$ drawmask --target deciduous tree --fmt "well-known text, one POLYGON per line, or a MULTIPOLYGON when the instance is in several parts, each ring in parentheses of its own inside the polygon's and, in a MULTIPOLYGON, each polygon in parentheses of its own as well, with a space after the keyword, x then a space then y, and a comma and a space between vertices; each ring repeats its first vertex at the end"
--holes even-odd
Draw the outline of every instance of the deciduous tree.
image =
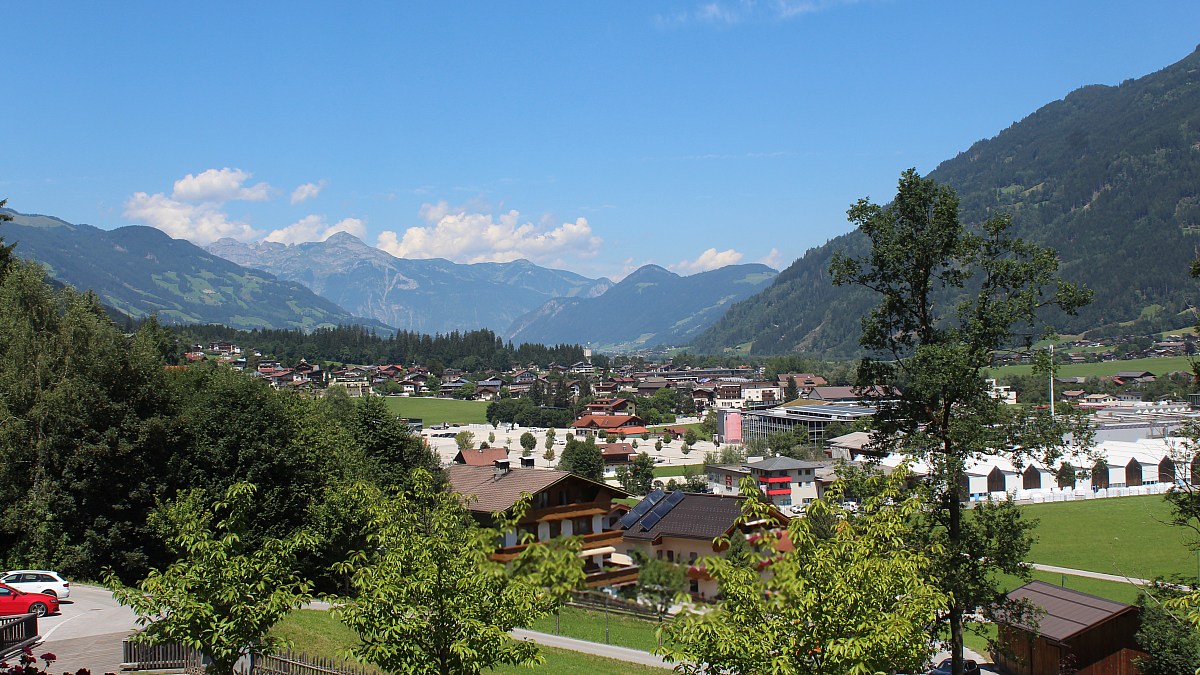
POLYGON ((569 537, 553 546, 530 545, 509 568, 489 558, 504 530, 515 526, 525 503, 509 516, 496 515, 503 525, 498 529, 480 527, 466 512, 457 496, 438 489, 427 473, 418 469, 410 489, 393 499, 367 494, 373 515, 371 548, 352 557, 341 569, 349 574, 354 594, 337 602, 334 609, 341 621, 358 633, 361 643, 354 648, 355 656, 392 673, 474 674, 500 664, 533 664, 541 661, 534 643, 512 639, 509 630, 527 625, 555 609, 565 591, 578 585, 583 578, 578 541, 569 537))
POLYGON ((964 522, 960 488, 969 459, 1004 452, 1019 464, 1029 456, 1053 467, 1062 455, 1069 438, 1081 448, 1090 445, 1090 428, 1078 418, 1010 408, 991 396, 983 375, 997 349, 1027 347, 1049 333, 1042 320, 1051 308, 1072 313, 1090 299, 1090 293, 1057 279, 1058 262, 1053 251, 1011 236, 1011 218, 997 214, 975 228, 960 223, 955 191, 908 170, 901 176, 896 197, 886 208, 862 199, 849 209, 849 217, 870 240, 869 252, 860 259, 837 253, 830 267, 835 285, 858 285, 879 296, 879 304, 863 318, 861 344, 873 353, 859 364, 857 383, 863 396, 876 405, 874 440, 882 450, 916 456, 932 467, 932 530, 943 542, 937 572, 951 603, 943 618, 948 627, 955 674, 962 672, 963 623, 1003 601, 997 581, 999 573, 1027 574, 1027 567, 1016 556, 993 557, 1027 547, 1028 528, 1009 530, 1019 541, 999 541, 978 527, 980 519, 964 522))
POLYGON ((187 493, 159 513, 160 525, 170 536, 170 542, 180 558, 162 571, 153 571, 135 587, 124 585, 111 569, 105 577, 119 603, 133 608, 139 624, 145 627, 139 639, 161 644, 178 643, 198 650, 212 661, 207 670, 214 675, 231 675, 237 661, 251 650, 270 651, 276 641, 269 632, 287 613, 311 600, 311 584, 295 573, 297 553, 315 543, 311 535, 299 532, 283 539, 268 538, 251 545, 245 538, 255 507, 255 487, 247 483, 234 483, 211 508, 204 508, 202 492, 187 493))
POLYGON ((604 481, 604 463, 601 450, 595 443, 593 438, 589 437, 586 441, 581 441, 573 437, 566 442, 557 468, 597 481, 604 481))
MULTIPOLYGON (((758 551, 742 548, 734 558, 708 557, 701 562, 718 583, 725 601, 711 612, 682 614, 664 628, 666 647, 659 651, 683 673, 859 674, 882 672, 913 672, 930 656, 929 630, 946 600, 933 579, 935 565, 928 551, 912 546, 911 521, 924 508, 919 497, 902 498, 899 489, 903 470, 891 477, 876 479, 885 482, 856 518, 843 518, 832 536, 817 536, 808 518, 791 519, 785 535, 795 548, 778 553, 773 533, 762 534, 758 551), (769 565, 769 574, 763 575, 759 569, 769 565)), ((768 507, 751 481, 745 480, 742 487, 747 496, 741 521, 752 522, 766 517, 768 507)), ((838 512, 840 499, 835 488, 827 497, 810 503, 809 512, 838 512)))

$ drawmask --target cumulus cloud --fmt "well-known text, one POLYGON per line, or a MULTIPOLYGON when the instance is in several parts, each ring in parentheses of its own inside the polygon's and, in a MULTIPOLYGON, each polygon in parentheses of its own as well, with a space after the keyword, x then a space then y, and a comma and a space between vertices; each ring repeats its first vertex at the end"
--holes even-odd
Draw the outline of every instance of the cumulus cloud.
POLYGON ((263 240, 268 241, 291 244, 313 241, 324 241, 337 232, 347 232, 361 239, 366 234, 364 221, 354 218, 345 218, 332 225, 327 224, 323 216, 315 215, 308 215, 297 222, 283 228, 272 231, 263 240))
POLYGON ((777 248, 772 248, 769 253, 758 261, 759 262, 775 269, 779 269, 783 261, 783 257, 777 248))
POLYGON ((694 261, 682 261, 668 267, 674 271, 685 274, 691 274, 715 269, 740 262, 743 258, 743 254, 733 249, 718 251, 714 248, 709 248, 700 254, 694 261))
POLYGON ((244 240, 257 238, 261 233, 247 223, 231 218, 221 207, 229 201, 264 201, 270 198, 270 186, 264 182, 249 186, 244 184, 253 176, 248 172, 235 168, 207 169, 199 174, 190 174, 174 182, 172 194, 137 192, 126 201, 124 213, 126 217, 155 227, 176 238, 186 239, 202 245, 223 237, 231 237, 244 240))
POLYGON ((327 183, 324 179, 316 183, 306 183, 299 186, 292 192, 290 202, 294 205, 302 203, 314 197, 318 196, 327 183))
POLYGON ((240 169, 223 168, 221 169, 209 169, 199 174, 189 174, 174 183, 172 198, 183 202, 204 203, 222 203, 235 200, 254 201, 266 201, 270 195, 270 186, 264 182, 248 187, 242 185, 253 175, 240 169))
POLYGON ((592 258, 599 252, 602 240, 594 234, 586 218, 581 218, 555 226, 551 223, 536 225, 521 218, 519 211, 511 210, 498 216, 452 208, 444 202, 422 205, 420 214, 430 225, 409 228, 401 235, 394 231, 383 231, 378 238, 377 247, 398 257, 415 258, 442 257, 459 262, 506 262, 522 258, 541 263, 558 264, 566 258, 592 258))
POLYGON ((138 191, 126 201, 124 213, 127 217, 147 224, 163 231, 175 238, 186 239, 198 244, 206 244, 223 237, 230 237, 243 240, 256 238, 260 233, 246 223, 230 219, 215 203, 190 204, 170 198, 162 193, 150 194, 138 191))

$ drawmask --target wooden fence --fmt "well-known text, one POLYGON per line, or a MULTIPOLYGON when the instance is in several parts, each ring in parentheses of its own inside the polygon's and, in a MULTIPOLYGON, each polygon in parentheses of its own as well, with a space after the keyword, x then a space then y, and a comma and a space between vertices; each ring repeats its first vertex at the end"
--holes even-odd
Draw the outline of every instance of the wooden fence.
POLYGON ((5 617, 0 618, 0 660, 7 659, 19 652, 24 648, 30 646, 39 640, 37 621, 37 616, 33 614, 24 614, 5 617))
MULTIPOLYGON (((239 671, 243 675, 381 675, 378 670, 350 662, 295 654, 289 651, 281 654, 252 655, 239 671)), ((175 644, 150 645, 125 639, 122 646, 123 659, 121 669, 127 671, 149 670, 178 672, 190 675, 202 675, 205 671, 204 658, 198 651, 175 644)))
POLYGON ((379 675, 379 670, 345 661, 311 657, 301 654, 294 654, 288 652, 283 654, 265 655, 255 655, 251 661, 251 675, 379 675))
POLYGON ((174 670, 181 671, 194 669, 199 662, 199 655, 195 650, 176 644, 150 644, 126 638, 122 642, 122 657, 121 670, 174 670))

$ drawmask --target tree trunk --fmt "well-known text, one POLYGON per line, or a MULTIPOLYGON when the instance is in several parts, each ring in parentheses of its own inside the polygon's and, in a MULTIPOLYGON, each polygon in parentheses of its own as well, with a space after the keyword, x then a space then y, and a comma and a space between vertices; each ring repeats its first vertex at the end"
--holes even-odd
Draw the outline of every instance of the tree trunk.
MULTIPOLYGON (((962 462, 955 458, 950 458, 950 467, 949 514, 950 518, 949 535, 951 562, 951 575, 956 581, 959 577, 959 567, 962 561, 962 505, 960 499, 960 482, 963 476, 962 462)), ((953 675, 962 675, 964 664, 963 608, 961 598, 956 594, 951 602, 950 619, 952 671, 953 675)), ((948 441, 946 450, 948 457, 950 450, 948 441)))

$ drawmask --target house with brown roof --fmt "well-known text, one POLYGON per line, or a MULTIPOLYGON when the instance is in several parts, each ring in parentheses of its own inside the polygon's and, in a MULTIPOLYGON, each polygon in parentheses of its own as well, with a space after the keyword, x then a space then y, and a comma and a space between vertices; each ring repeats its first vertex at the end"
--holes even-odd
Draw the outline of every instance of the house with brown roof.
POLYGON ((598 398, 592 402, 584 406, 584 415, 614 416, 619 415, 631 415, 635 413, 635 409, 633 403, 627 399, 616 397, 598 398))
POLYGON ((586 414, 573 422, 571 427, 576 435, 586 435, 614 433, 623 433, 627 436, 641 435, 647 431, 644 420, 636 415, 594 415, 586 414))
POLYGON ((998 625, 998 637, 1001 648, 994 661, 1013 675, 1046 675, 1068 672, 1080 675, 1118 675, 1138 673, 1133 660, 1148 655, 1137 646, 1135 635, 1141 623, 1137 607, 1039 581, 1033 581, 1009 593, 1009 599, 1029 602, 1037 611, 1033 625, 1019 620, 998 625))
POLYGON ((472 466, 478 466, 493 467, 496 460, 508 460, 508 451, 503 447, 496 446, 487 448, 469 449, 458 453, 452 461, 456 464, 464 464, 472 466))
POLYGON ((807 387, 824 386, 828 385, 828 381, 824 377, 810 373, 788 373, 777 375, 777 383, 779 387, 784 388, 788 386, 790 380, 794 380, 799 390, 807 387))
MULTIPOLYGON (((446 469, 451 489, 464 497, 466 507, 477 520, 488 526, 494 526, 493 514, 508 512, 526 495, 530 496, 529 507, 518 522, 518 528, 532 537, 535 543, 547 541, 556 537, 573 535, 581 537, 583 548, 580 554, 585 559, 586 583, 591 588, 619 586, 636 582, 638 569, 629 558, 617 552, 624 533, 613 526, 624 509, 613 503, 613 499, 631 496, 624 490, 564 471, 521 467, 511 468, 505 458, 485 467, 456 463, 446 469)), ((506 562, 516 558, 528 544, 519 544, 517 532, 509 532, 492 557, 496 561, 506 562)))
POLYGON ((599 445, 605 466, 615 466, 628 464, 632 462, 632 458, 637 454, 631 443, 608 443, 599 445))
MULTIPOLYGON (((690 592, 699 598, 709 599, 717 597, 719 587, 699 562, 704 557, 723 554, 725 547, 714 545, 716 538, 729 535, 739 528, 746 532, 749 528, 738 524, 745 497, 656 490, 648 495, 617 523, 625 534, 618 550, 628 553, 637 549, 647 556, 689 566, 690 592)), ((756 527, 785 527, 789 518, 772 508, 767 521, 758 523, 756 527)))

